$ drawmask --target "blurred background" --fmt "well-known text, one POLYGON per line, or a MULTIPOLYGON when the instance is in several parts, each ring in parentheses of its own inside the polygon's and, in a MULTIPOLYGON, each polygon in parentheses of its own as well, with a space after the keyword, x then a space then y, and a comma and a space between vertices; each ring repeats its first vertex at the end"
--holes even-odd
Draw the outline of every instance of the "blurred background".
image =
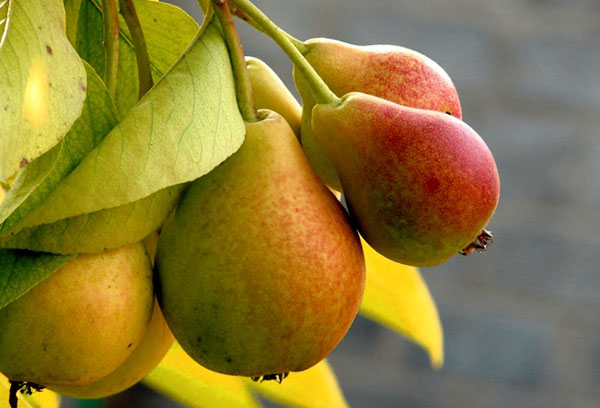
MULTIPOLYGON (((442 371, 432 371, 424 351, 394 333, 359 317, 343 341, 329 358, 351 407, 449 408, 454 407, 600 407, 600 91, 600 2, 593 0, 255 0, 273 20, 297 38, 329 37, 360 45, 387 43, 414 48, 438 62, 451 75, 461 98, 464 118, 485 140, 495 156, 501 176, 502 192, 498 210, 489 227, 496 237, 488 253, 456 258, 441 266, 421 270, 436 301, 444 328, 446 361, 442 371)), ((246 53, 264 59, 293 90, 290 61, 269 39, 238 22, 246 53)), ((109 407, 181 407, 140 387, 109 400, 109 407)), ((198 18, 202 17, 194 0, 171 0, 198 18)))

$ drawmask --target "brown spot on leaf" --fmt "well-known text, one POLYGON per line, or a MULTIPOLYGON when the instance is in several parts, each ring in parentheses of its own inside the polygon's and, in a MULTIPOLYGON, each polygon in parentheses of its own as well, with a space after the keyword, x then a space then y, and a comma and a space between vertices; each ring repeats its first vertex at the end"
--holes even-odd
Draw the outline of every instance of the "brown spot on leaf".
POLYGON ((46 45, 46 50, 49 55, 53 55, 53 51, 51 47, 48 45, 46 45))
POLYGON ((80 79, 79 84, 80 89, 85 92, 87 91, 86 85, 84 84, 83 80, 80 79))
POLYGON ((25 167, 28 163, 28 160, 25 158, 23 158, 20 163, 20 168, 21 168, 25 167))

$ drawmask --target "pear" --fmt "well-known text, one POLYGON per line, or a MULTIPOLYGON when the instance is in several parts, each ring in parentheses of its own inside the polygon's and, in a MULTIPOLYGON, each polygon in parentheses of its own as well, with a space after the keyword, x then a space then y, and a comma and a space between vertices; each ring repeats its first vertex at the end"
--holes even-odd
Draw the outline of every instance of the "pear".
POLYGON ((364 290, 365 266, 360 241, 340 204, 312 170, 287 122, 275 112, 259 111, 263 119, 246 125, 246 138, 240 150, 211 172, 191 184, 175 212, 165 224, 159 240, 156 258, 158 277, 157 294, 167 321, 177 340, 188 354, 204 367, 224 374, 282 379, 284 373, 305 370, 323 359, 340 341, 356 316, 364 290))
POLYGON ((21 297, 0 310, 0 371, 12 381, 26 381, 50 387, 71 386, 80 386, 92 383, 110 374, 126 360, 141 341, 150 321, 154 298, 151 266, 143 245, 138 243, 126 247, 91 255, 79 255, 21 297))
POLYGON ((341 104, 317 104, 312 111, 312 125, 317 139, 331 159, 340 178, 348 208, 356 222, 360 233, 375 250, 394 261, 413 266, 432 266, 441 263, 470 244, 478 236, 493 214, 498 202, 500 185, 497 169, 491 153, 479 135, 461 120, 436 111, 411 108, 366 94, 352 92, 341 98, 341 104))
POLYGON ((284 117, 298 138, 300 137, 300 125, 302 112, 302 108, 296 99, 278 76, 266 63, 259 59, 254 57, 246 57, 246 62, 252 86, 256 107, 259 109, 266 109, 274 111, 278 113, 284 117))
POLYGON ((66 387, 52 387, 52 390, 64 395, 77 398, 103 398, 124 391, 143 379, 163 358, 173 343, 174 338, 164 318, 157 301, 155 301, 152 316, 150 322, 142 340, 128 358, 114 371, 107 376, 97 381, 87 385, 66 387))
MULTIPOLYGON (((164 318, 157 301, 155 300, 151 319, 143 338, 139 344, 127 359, 114 371, 107 376, 97 381, 87 385, 66 387, 53 387, 52 390, 64 395, 77 398, 102 398, 122 392, 140 381, 155 368, 166 354, 173 342, 174 338, 164 318)), ((159 232, 152 232, 143 242, 149 258, 153 263, 159 232)))
MULTIPOLYGON (((336 95, 344 95, 353 91, 367 93, 406 106, 443 112, 458 118, 462 117, 461 107, 456 89, 447 73, 434 61, 422 54, 407 48, 391 45, 358 46, 330 39, 319 38, 306 41, 302 50, 305 57, 336 95)), ((303 149, 312 165, 324 182, 334 189, 341 191, 341 185, 332 163, 315 138, 311 125, 311 113, 315 103, 308 84, 298 69, 294 67, 294 79, 302 100, 301 140, 303 149)))

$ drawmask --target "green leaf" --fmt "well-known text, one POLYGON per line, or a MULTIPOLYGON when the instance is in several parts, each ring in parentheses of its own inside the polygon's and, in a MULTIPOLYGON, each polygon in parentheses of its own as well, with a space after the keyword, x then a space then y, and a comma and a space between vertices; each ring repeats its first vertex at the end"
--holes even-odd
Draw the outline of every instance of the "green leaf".
POLYGON ((227 49, 219 29, 211 22, 180 60, 101 142, 57 187, 49 196, 33 217, 28 217, 28 226, 34 226, 119 206, 137 201, 167 187, 191 181, 207 173, 236 151, 242 143, 245 132, 244 124, 237 106, 234 81, 227 49))
POLYGON ((64 219, 53 223, 25 229, 15 234, 0 238, 0 247, 24 249, 62 254, 85 253, 97 253, 109 249, 113 249, 137 242, 159 228, 167 217, 175 207, 183 190, 186 185, 176 185, 162 190, 136 202, 105 210, 64 219))
POLYGON ((69 261, 75 256, 62 256, 26 251, 2 249, 0 252, 0 309, 22 296, 69 261))
MULTIPOLYGON (((134 3, 143 32, 149 55, 153 77, 155 81, 162 77, 189 45, 198 31, 198 25, 193 18, 179 8, 169 4, 145 0, 136 0, 134 3)), ((101 6, 99 0, 91 0, 84 3, 81 8, 78 22, 77 47, 79 54, 93 66, 100 75, 104 74, 105 55, 102 43, 103 39, 103 32, 101 6)), ((116 104, 121 115, 125 115, 137 102, 138 94, 137 64, 131 38, 124 20, 120 16, 119 66, 116 97, 116 104)))
POLYGON ((360 313, 400 333, 421 346, 428 352, 432 366, 439 369, 442 365, 444 357, 443 346, 443 331, 435 303, 417 268, 396 263, 379 254, 362 239, 367 271, 365 291, 360 309, 360 313))
POLYGON ((62 0, 46 0, 42 7, 38 0, 6 0, 1 10, 4 18, 0 28, 0 84, 0 155, 0 181, 5 182, 22 167, 49 150, 60 141, 81 113, 86 94, 86 75, 80 59, 68 40, 65 31, 65 13, 62 0))
POLYGON ((64 0, 64 4, 66 17, 66 30, 67 36, 71 44, 75 46, 76 44, 77 24, 79 12, 83 0, 64 0))
POLYGON ((261 406, 246 388, 239 377, 224 375, 205 369, 189 357, 178 344, 175 343, 160 364, 144 379, 144 383, 154 389, 192 408, 216 407, 229 408, 254 408, 261 406))
POLYGON ((61 143, 28 165, 19 173, 0 208, 0 236, 18 231, 31 223, 27 223, 27 219, 42 205, 48 196, 65 177, 69 175, 82 159, 90 153, 102 140, 107 133, 118 123, 116 111, 109 94, 102 81, 88 64, 84 64, 87 73, 88 95, 81 115, 76 121, 61 143))
POLYGON ((342 408, 349 407, 337 382, 335 374, 325 359, 316 365, 302 372, 293 372, 280 384, 273 381, 259 382, 255 382, 249 379, 244 379, 247 385, 270 399, 290 407, 309 408, 342 408))

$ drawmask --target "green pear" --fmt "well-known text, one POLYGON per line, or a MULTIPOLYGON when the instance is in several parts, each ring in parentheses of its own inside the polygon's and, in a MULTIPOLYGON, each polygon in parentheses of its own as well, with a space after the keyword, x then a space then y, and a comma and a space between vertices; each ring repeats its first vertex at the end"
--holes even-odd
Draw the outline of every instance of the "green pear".
POLYGON ((107 376, 93 383, 81 386, 51 387, 52 390, 66 396, 78 398, 103 398, 124 391, 143 379, 163 358, 173 343, 174 338, 165 320, 157 302, 155 302, 151 319, 143 338, 139 344, 127 359, 114 371, 107 376))
MULTIPOLYGON (((443 112, 458 118, 462 117, 460 102, 455 87, 447 73, 434 61, 422 54, 404 47, 389 45, 358 46, 334 40, 319 38, 306 41, 303 51, 304 56, 336 95, 344 95, 353 91, 367 93, 406 106, 443 112)), ((303 149, 312 165, 324 182, 334 189, 341 191, 341 185, 332 162, 315 139, 311 124, 311 115, 315 102, 307 82, 298 69, 294 67, 294 79, 302 100, 301 140, 303 149)))
POLYGON ((157 294, 167 321, 177 340, 191 357, 206 368, 225 374, 258 377, 305 370, 323 359, 340 341, 356 316, 364 289, 365 267, 360 241, 341 205, 315 174, 287 122, 275 112, 259 111, 265 117, 258 122, 246 124, 246 139, 240 150, 211 172, 191 184, 175 212, 165 224, 159 240, 156 258, 158 277, 157 294))
POLYGON ((141 341, 150 321, 154 296, 151 265, 143 245, 136 244, 92 255, 79 255, 21 297, 0 310, 0 371, 11 380, 30 382, 50 387, 71 386, 80 386, 92 383, 110 374, 126 360, 141 341))
POLYGON ((436 111, 411 108, 369 95, 355 92, 343 96, 340 104, 318 104, 313 108, 312 125, 317 139, 331 159, 340 178, 348 208, 356 222, 360 233, 371 246, 384 256, 404 264, 418 266, 430 266, 440 264, 476 239, 493 214, 497 205, 500 187, 497 169, 491 153, 479 135, 461 120, 436 111))
POLYGON ((274 111, 284 117, 298 138, 300 137, 300 125, 302 112, 302 108, 296 99, 275 72, 264 62, 258 58, 250 57, 246 57, 247 66, 252 86, 256 107, 259 109, 266 109, 274 111))

